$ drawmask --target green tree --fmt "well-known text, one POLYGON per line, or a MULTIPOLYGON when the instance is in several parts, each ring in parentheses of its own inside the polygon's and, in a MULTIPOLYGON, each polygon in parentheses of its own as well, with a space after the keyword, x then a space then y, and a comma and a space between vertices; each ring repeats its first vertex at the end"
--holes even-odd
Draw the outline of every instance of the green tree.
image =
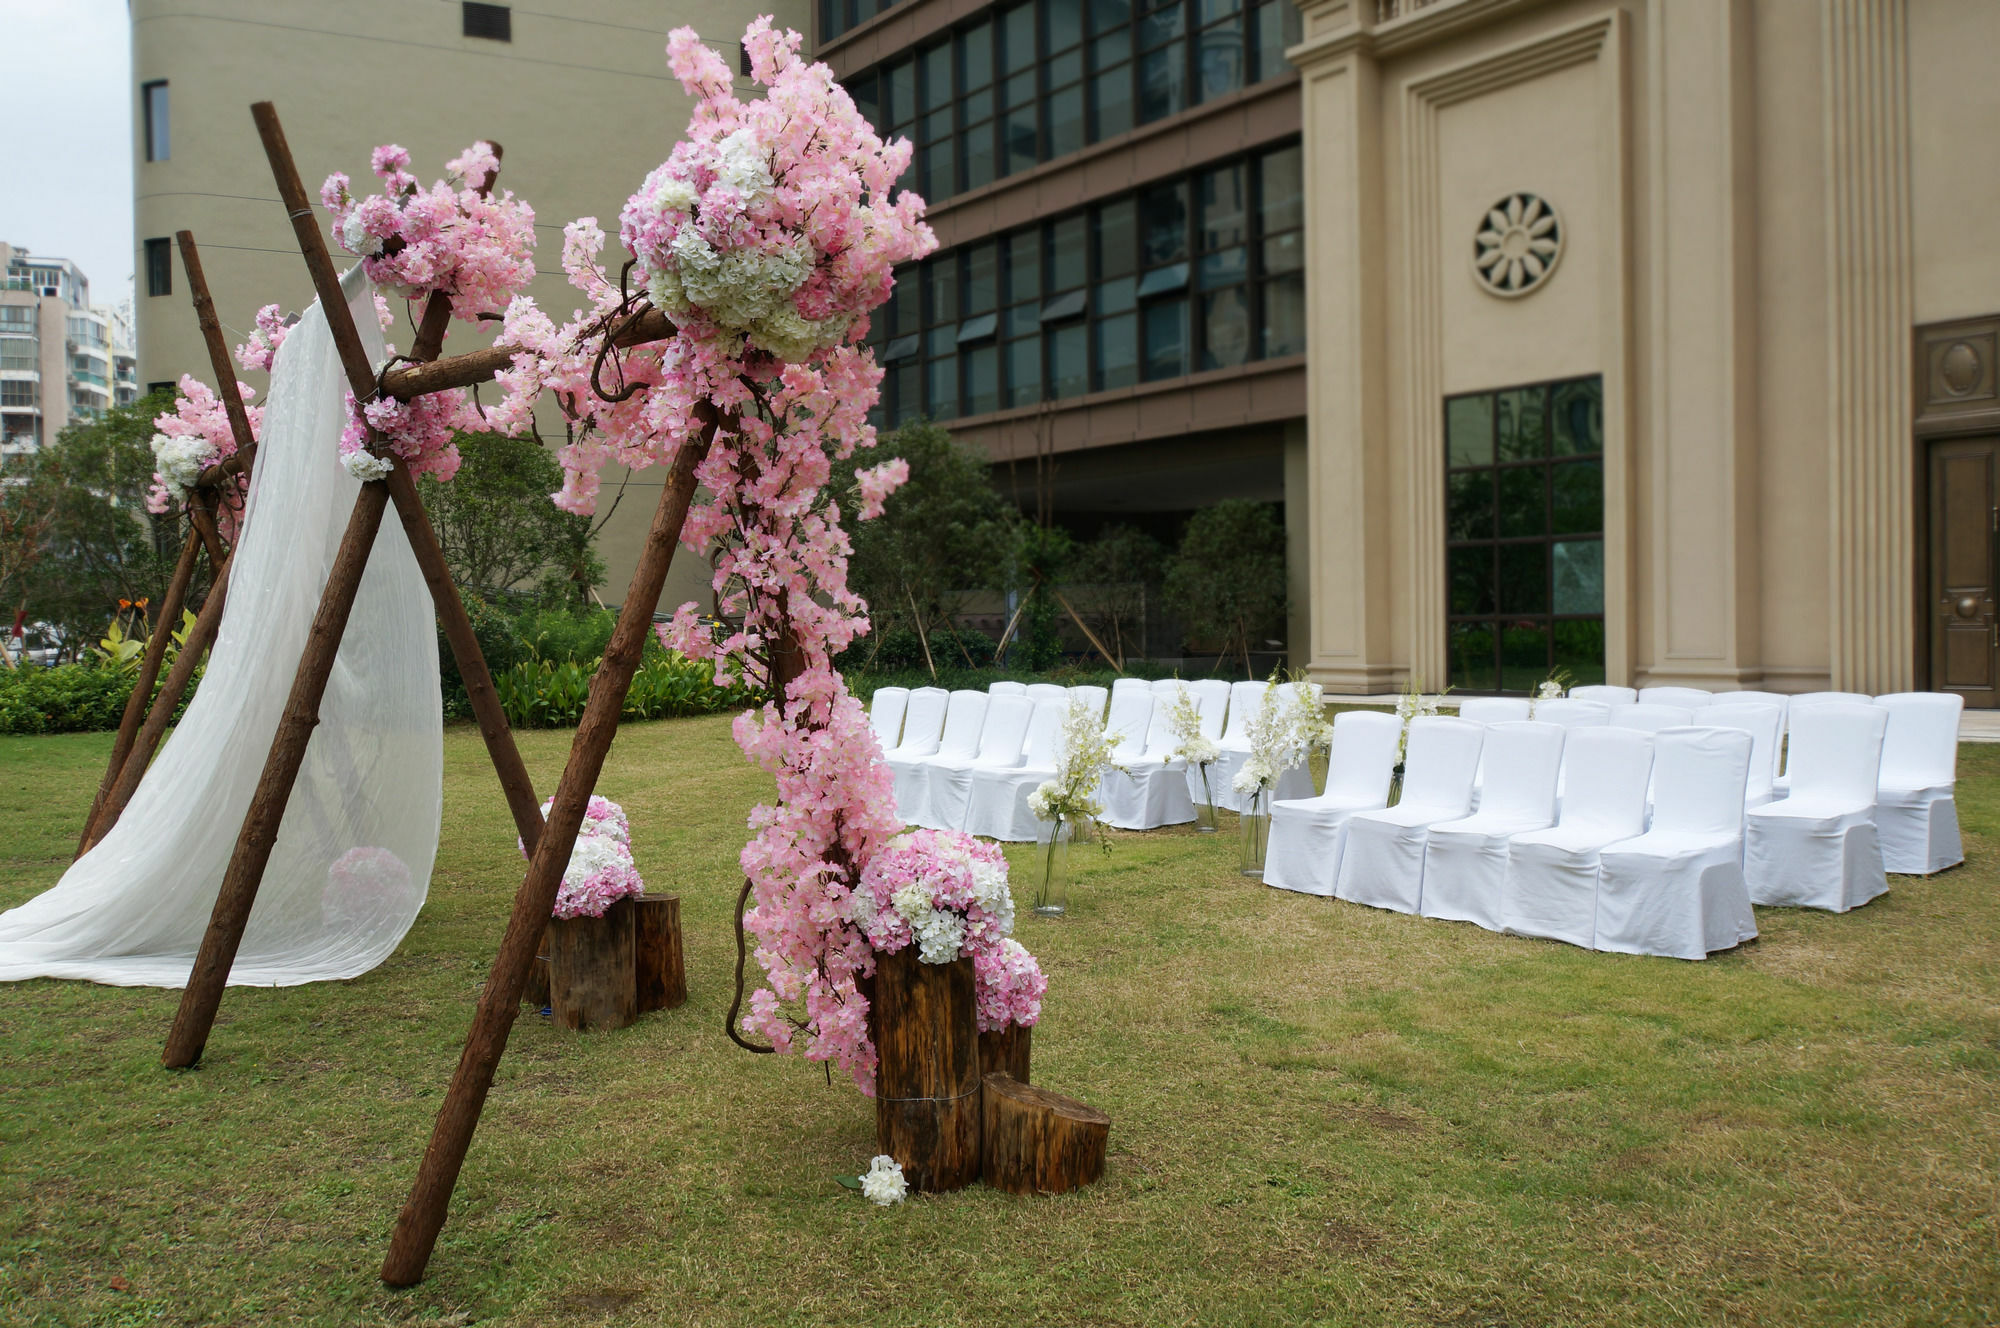
POLYGON ((1158 539, 1135 527, 1121 523, 1105 526, 1093 540, 1079 546, 1069 575, 1071 583, 1092 586, 1089 616, 1098 635, 1113 650, 1121 669, 1128 653, 1144 654, 1148 609, 1156 609, 1167 551, 1158 539))
POLYGON ((1219 644, 1221 654, 1239 654, 1247 677, 1253 676, 1250 663, 1250 645, 1282 627, 1287 606, 1285 533, 1273 505, 1242 499, 1228 499, 1196 513, 1188 523, 1180 545, 1167 568, 1163 594, 1192 637, 1219 644))
POLYGON ((1055 666, 1063 656, 1059 627, 1063 613, 1056 598, 1075 554, 1075 543, 1063 528, 1024 521, 1019 524, 1014 561, 1016 591, 1027 597, 1020 610, 1020 623, 1016 637, 1019 644, 1007 656, 1029 671, 1041 672, 1055 666))
POLYGON ((491 433, 460 436, 462 463, 454 479, 444 484, 426 476, 417 486, 459 588, 486 600, 530 588, 545 603, 587 604, 590 590, 604 582, 604 566, 592 547, 593 525, 589 518, 561 511, 549 499, 562 485, 562 472, 552 456, 536 439, 491 433))
POLYGON ((70 423, 52 442, 8 468, 8 514, 0 522, 12 546, 0 558, 10 608, 24 608, 31 619, 50 621, 59 630, 71 658, 96 639, 119 609, 119 601, 160 603, 173 573, 182 529, 175 516, 153 516, 144 507, 154 465, 150 444, 154 416, 172 407, 173 393, 162 390, 132 404, 70 423))
MULTIPOLYGON (((877 450, 879 457, 899 456, 909 464, 909 480, 887 500, 881 517, 851 524, 850 585, 868 602, 877 642, 897 623, 916 631, 930 649, 934 666, 941 648, 950 649, 950 638, 936 639, 939 628, 948 631, 969 590, 1002 585, 1012 536, 1013 512, 990 482, 989 464, 979 452, 956 443, 944 429, 920 420, 884 437, 877 450)), ((856 505, 851 493, 840 500, 844 512, 852 512, 856 505)))

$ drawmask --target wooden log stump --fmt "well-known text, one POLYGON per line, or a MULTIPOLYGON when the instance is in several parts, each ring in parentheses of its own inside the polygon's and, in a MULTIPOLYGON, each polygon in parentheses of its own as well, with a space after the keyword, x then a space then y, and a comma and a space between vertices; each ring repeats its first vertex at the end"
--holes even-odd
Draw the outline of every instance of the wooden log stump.
POLYGON ((642 894, 633 899, 635 914, 635 981, 638 1014, 677 1007, 686 1002, 687 993, 680 919, 680 901, 677 895, 642 894))
POLYGON ((637 1020, 635 973, 635 913, 630 897, 616 900, 600 918, 552 919, 548 925, 550 1000, 556 1025, 568 1030, 606 1030, 626 1027, 637 1020))
POLYGON ((937 965, 920 962, 914 943, 898 952, 877 955, 872 1013, 879 1056, 876 1089, 878 1147, 901 1165, 907 1184, 918 1191, 939 1192, 959 1189, 979 1178, 981 1143, 980 1079, 973 968, 970 958, 937 965))
POLYGON ((522 993, 522 1000, 537 1010, 551 1005, 549 975, 549 942, 546 926, 522 993))
POLYGON ((1014 1194, 1061 1194, 1095 1182, 1103 1173, 1110 1117, 1084 1103, 1016 1081, 1004 1072, 986 1075, 982 1083, 984 1172, 988 1184, 1014 1194))
POLYGON ((979 1033, 980 1078, 997 1071, 1006 1073, 1019 1083, 1026 1084, 1030 1082, 1032 1027, 1009 1023, 1003 1030, 979 1033))

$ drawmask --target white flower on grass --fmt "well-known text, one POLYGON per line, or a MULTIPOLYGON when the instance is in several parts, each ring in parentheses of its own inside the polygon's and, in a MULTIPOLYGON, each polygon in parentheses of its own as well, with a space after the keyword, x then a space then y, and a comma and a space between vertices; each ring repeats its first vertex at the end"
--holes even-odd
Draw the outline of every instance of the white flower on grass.
POLYGON ((868 1172, 860 1177, 863 1195, 878 1206, 892 1206, 903 1201, 907 1194, 908 1188, 900 1165, 889 1155, 877 1155, 872 1159, 868 1172))

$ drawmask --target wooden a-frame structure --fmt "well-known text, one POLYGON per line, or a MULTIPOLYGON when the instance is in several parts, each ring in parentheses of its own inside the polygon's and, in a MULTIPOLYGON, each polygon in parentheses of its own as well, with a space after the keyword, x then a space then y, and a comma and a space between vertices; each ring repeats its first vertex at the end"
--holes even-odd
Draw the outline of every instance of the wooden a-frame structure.
MULTIPOLYGON (((402 461, 378 449, 393 464, 387 479, 363 482, 323 589, 318 610, 161 1059, 168 1068, 192 1068, 202 1055, 313 729, 321 699, 386 507, 393 502, 427 584, 529 860, 461 1056, 380 1274, 387 1284, 404 1287, 421 1280, 508 1036, 587 807, 613 738, 696 487, 696 473, 722 422, 714 410, 702 408, 667 477, 641 554, 601 661, 546 823, 494 690, 489 671, 409 472, 402 461)), ((511 353, 495 348, 439 359, 451 312, 448 296, 432 295, 424 310, 411 356, 378 376, 367 356, 273 104, 254 104, 252 114, 354 397, 361 403, 387 396, 402 400, 486 382, 511 364, 511 353)), ((203 285, 194 277, 209 343, 244 465, 249 463, 248 430, 203 285)), ((630 347, 664 339, 673 329, 659 311, 646 308, 607 331, 613 344, 630 347)), ((152 751, 141 731, 107 777, 107 786, 135 785, 152 751)), ((203 612, 205 648, 220 617, 224 570, 203 612)), ((144 729, 162 729, 173 707, 164 693, 144 729)), ((175 667, 190 672, 201 651, 191 638, 175 667)), ((198 273, 191 237, 183 236, 183 252, 198 273)), ((100 806, 86 839, 102 837, 100 806)))

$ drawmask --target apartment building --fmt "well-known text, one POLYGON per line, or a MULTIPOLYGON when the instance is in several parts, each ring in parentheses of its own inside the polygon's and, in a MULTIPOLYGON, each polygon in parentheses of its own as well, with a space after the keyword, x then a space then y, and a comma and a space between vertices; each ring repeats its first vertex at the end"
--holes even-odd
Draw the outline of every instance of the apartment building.
POLYGON ((71 420, 90 417, 137 397, 129 325, 116 310, 90 306, 88 277, 70 260, 36 254, 0 241, 0 269, 6 276, 0 295, 0 456, 30 452, 53 440, 71 420), (124 366, 126 395, 120 395, 120 363, 124 366))
MULTIPOLYGON (((399 142, 426 181, 443 175, 443 163, 477 138, 498 142, 505 152, 500 182, 536 207, 539 275, 528 293, 560 317, 580 302, 561 274, 562 227, 575 217, 596 216, 612 231, 622 203, 682 135, 692 105, 666 67, 667 32, 692 23, 736 66, 741 32, 759 12, 803 31, 806 1, 587 0, 529 7, 455 0, 349 0, 337 6, 296 0, 132 0, 138 381, 147 386, 175 382, 184 372, 213 380, 172 239, 181 228, 194 231, 220 318, 237 341, 265 303, 300 310, 314 297, 248 109, 256 100, 274 101, 308 190, 337 169, 366 185, 373 146, 399 142)), ((606 600, 622 597, 659 493, 659 471, 638 472, 597 538, 608 572, 606 600)), ((706 597, 706 569, 682 558, 663 602, 706 597)), ((490 339, 456 326, 447 350, 472 349, 490 339)), ((604 481, 607 509, 622 482, 614 467, 604 481)), ((407 349, 414 328, 390 334, 407 349)))

